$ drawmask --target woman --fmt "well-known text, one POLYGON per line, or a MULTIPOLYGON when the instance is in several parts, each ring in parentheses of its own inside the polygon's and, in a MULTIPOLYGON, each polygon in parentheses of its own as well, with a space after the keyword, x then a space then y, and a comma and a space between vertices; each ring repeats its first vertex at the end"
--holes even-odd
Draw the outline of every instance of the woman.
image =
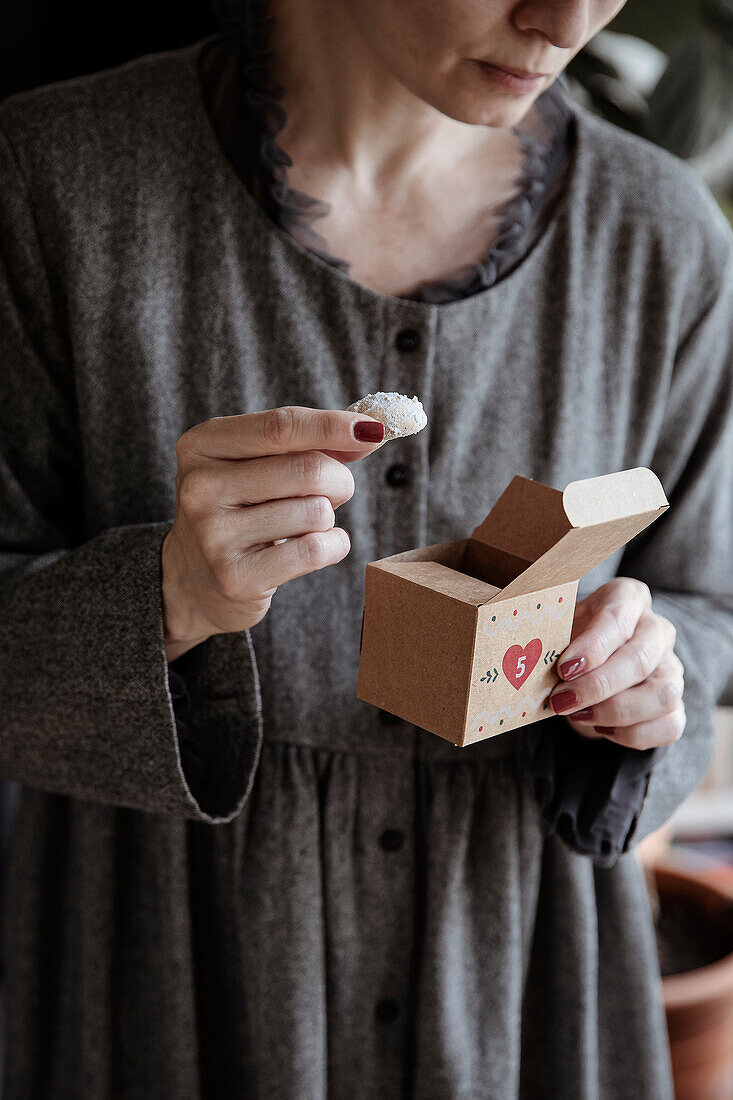
POLYGON ((13 855, 7 937, 9 1026, 4 1096, 189 1097, 672 1097, 652 924, 642 871, 630 847, 666 820, 707 769, 713 737, 712 709, 733 662, 732 236, 708 192, 680 162, 571 105, 556 78, 571 57, 621 6, 602 2, 291 0, 262 12, 242 8, 222 37, 10 99, 0 108, 3 252, 0 441, 2 773, 24 784, 13 855), (557 716, 462 750, 355 698, 365 562, 408 548, 460 537, 479 523, 515 472, 555 485, 639 464, 655 469, 671 504, 663 518, 582 580, 573 634, 552 699, 557 716), (357 435, 348 403, 378 389, 420 395, 429 428, 386 446, 357 435))

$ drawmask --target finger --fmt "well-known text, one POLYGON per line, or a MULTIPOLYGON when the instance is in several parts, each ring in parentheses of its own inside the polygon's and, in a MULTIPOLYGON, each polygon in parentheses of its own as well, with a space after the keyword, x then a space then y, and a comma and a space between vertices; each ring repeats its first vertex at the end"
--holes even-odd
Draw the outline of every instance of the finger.
POLYGON ((564 679, 571 679, 586 671, 600 667, 622 645, 632 637, 642 614, 651 608, 651 596, 649 587, 633 578, 613 578, 589 596, 587 607, 593 608, 593 612, 584 627, 574 638, 557 662, 558 673, 564 679))
POLYGON ((653 720, 625 727, 596 727, 596 731, 617 744, 639 750, 670 744, 678 740, 683 733, 686 723, 686 716, 684 707, 681 703, 672 713, 653 720))
POLYGON ((223 512, 210 527, 204 541, 206 551, 215 555, 255 549, 311 532, 324 532, 335 526, 335 516, 333 507, 327 495, 270 501, 243 509, 234 509, 223 512))
POLYGON ((206 512, 228 507, 237 508, 259 504, 264 501, 304 496, 327 496, 335 509, 353 496, 355 486, 353 476, 345 465, 319 451, 312 450, 240 461, 206 461, 192 468, 181 480, 179 495, 182 505, 191 512, 206 512))
POLYGON ((314 409, 302 406, 282 406, 274 409, 224 417, 215 417, 193 426, 178 440, 182 447, 191 447, 197 454, 211 458, 232 460, 315 449, 364 453, 371 453, 382 442, 361 442, 354 434, 354 427, 360 420, 384 426, 375 418, 347 411, 314 409))
MULTIPOLYGON (((574 610, 572 627, 571 632, 571 638, 566 648, 569 655, 577 638, 582 636, 591 620, 595 612, 596 608, 592 601, 596 593, 592 593, 591 595, 577 602, 574 610)), ((561 654, 561 659, 565 659, 561 654)))
POLYGON ((277 587, 295 578, 339 562, 349 553, 351 545, 347 532, 343 528, 334 527, 325 532, 311 532, 278 544, 261 549, 254 553, 243 555, 240 561, 241 576, 247 575, 248 583, 256 586, 257 590, 265 590, 277 587))
POLYGON ((591 727, 596 724, 608 727, 626 727, 665 716, 677 708, 683 693, 683 680, 669 671, 660 673, 659 669, 642 683, 638 684, 580 712, 567 713, 565 717, 571 722, 591 727))
POLYGON ((652 613, 642 615, 631 639, 623 644, 600 666, 573 679, 572 683, 560 682, 550 695, 550 703, 555 713, 567 713, 599 704, 627 689, 643 682, 655 671, 670 649, 672 641, 668 621, 652 613))
MULTIPOLYGON (((323 453, 345 464, 349 464, 364 458, 373 453, 374 449, 377 449, 383 445, 379 443, 378 447, 369 450, 365 450, 360 453, 345 451, 324 450, 323 453)), ((386 442, 383 439, 382 443, 386 442)))

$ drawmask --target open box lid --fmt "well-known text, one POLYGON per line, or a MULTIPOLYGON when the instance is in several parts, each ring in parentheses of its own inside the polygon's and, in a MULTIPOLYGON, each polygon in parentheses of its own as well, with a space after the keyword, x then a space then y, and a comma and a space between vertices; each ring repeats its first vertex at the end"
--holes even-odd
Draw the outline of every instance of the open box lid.
POLYGON ((515 597, 579 579, 649 525, 669 506, 661 483, 652 471, 644 467, 571 482, 561 491, 520 475, 515 476, 483 522, 475 528, 466 545, 464 569, 502 588, 493 600, 515 597))

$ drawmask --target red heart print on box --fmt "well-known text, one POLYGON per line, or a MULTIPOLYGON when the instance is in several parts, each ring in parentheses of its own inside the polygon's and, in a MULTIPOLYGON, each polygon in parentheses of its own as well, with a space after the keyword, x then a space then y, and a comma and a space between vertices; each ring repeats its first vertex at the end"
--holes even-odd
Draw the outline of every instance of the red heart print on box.
POLYGON ((515 689, 519 689, 535 667, 542 653, 543 647, 541 639, 535 638, 528 643, 524 648, 515 644, 506 651, 502 661, 502 668, 505 675, 515 689))

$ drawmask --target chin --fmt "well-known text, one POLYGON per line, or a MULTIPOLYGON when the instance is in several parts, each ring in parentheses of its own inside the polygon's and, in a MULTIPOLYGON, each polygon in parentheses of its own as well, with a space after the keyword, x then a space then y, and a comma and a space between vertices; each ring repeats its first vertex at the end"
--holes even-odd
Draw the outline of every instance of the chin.
POLYGON ((523 96, 495 94, 484 94, 478 95, 474 93, 450 96, 436 96, 428 100, 436 109, 455 120, 469 124, 501 128, 518 125, 527 113, 541 92, 523 96))
POLYGON ((541 94, 552 82, 552 78, 530 92, 519 94, 495 87, 483 78, 476 79, 474 73, 464 69, 452 69, 444 72, 440 78, 428 83, 424 81, 403 79, 403 83, 417 96, 448 117, 467 124, 503 128, 518 125, 541 94))

